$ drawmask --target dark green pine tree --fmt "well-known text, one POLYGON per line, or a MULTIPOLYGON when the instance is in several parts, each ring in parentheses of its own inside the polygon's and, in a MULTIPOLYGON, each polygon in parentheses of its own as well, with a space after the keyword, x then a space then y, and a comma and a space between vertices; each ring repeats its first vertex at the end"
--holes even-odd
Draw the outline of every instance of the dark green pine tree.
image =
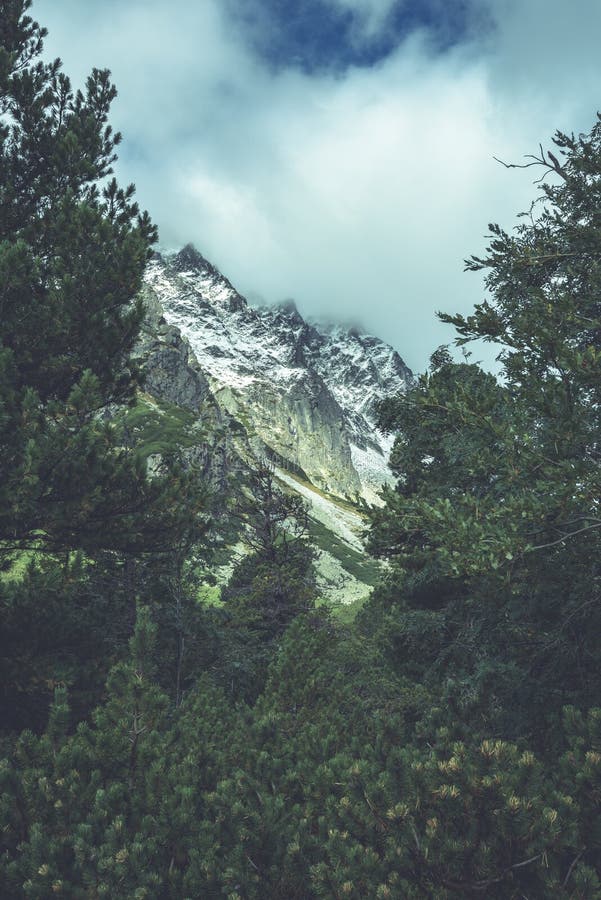
POLYGON ((246 551, 236 564, 228 583, 223 590, 224 609, 214 615, 219 646, 217 667, 222 683, 233 693, 249 701, 255 700, 263 687, 269 662, 277 647, 278 641, 295 617, 312 609, 317 599, 316 573, 314 565, 315 551, 308 537, 309 522, 307 506, 300 496, 283 492, 277 484, 273 468, 266 462, 251 473, 239 494, 234 510, 246 551))
POLYGON ((168 850, 164 832, 160 833, 155 816, 160 816, 167 730, 164 717, 169 702, 153 682, 153 644, 156 631, 144 609, 140 609, 128 661, 117 666, 110 674, 107 703, 96 712, 92 725, 80 725, 76 733, 69 735, 69 712, 65 689, 57 689, 46 733, 39 737, 25 731, 18 740, 12 765, 3 764, 3 793, 7 799, 0 881, 4 896, 43 898, 49 897, 158 896, 169 865, 162 860, 168 850))
POLYGON ((54 552, 76 547, 91 550, 101 547, 134 549, 160 542, 166 519, 176 516, 176 493, 158 479, 149 484, 143 460, 119 446, 112 425, 98 415, 108 404, 128 401, 134 394, 138 376, 129 358, 144 311, 136 299, 156 229, 133 200, 134 187, 119 188, 111 172, 120 138, 108 123, 109 108, 116 92, 107 71, 93 70, 83 91, 73 89, 58 60, 49 64, 39 60, 45 33, 28 15, 30 0, 0 2, 0 307, 2 323, 0 338, 0 552, 5 559, 14 551, 29 548, 54 552), (155 515, 160 502, 164 515, 155 515))
POLYGON ((475 365, 454 365, 443 357, 407 396, 384 405, 382 425, 400 432, 391 458, 399 482, 386 495, 386 507, 374 513, 373 550, 396 561, 397 571, 389 598, 399 606, 398 654, 447 684, 458 707, 479 709, 485 731, 498 728, 513 737, 527 735, 543 748, 550 746, 564 703, 587 707, 596 703, 601 687, 601 657, 596 635, 601 625, 600 515, 601 304, 601 123, 599 119, 588 135, 555 134, 555 150, 536 159, 545 176, 538 201, 511 235, 493 225, 487 255, 467 261, 468 270, 485 270, 489 295, 468 317, 440 315, 457 329, 459 345, 478 338, 499 346, 500 380, 475 365))
POLYGON ((313 608, 317 595, 314 564, 315 551, 308 538, 309 524, 308 506, 300 496, 284 492, 277 484, 273 468, 268 464, 261 464, 251 474, 246 493, 241 494, 237 505, 236 514, 243 524, 242 540, 249 551, 237 565, 223 596, 237 621, 262 634, 268 640, 281 634, 296 616, 313 608))
POLYGON ((0 568, 13 571, 0 580, 0 706, 7 728, 44 721, 43 708, 55 682, 80 682, 72 697, 78 714, 87 688, 94 703, 116 649, 123 649, 133 626, 136 600, 147 578, 135 558, 154 562, 169 555, 196 526, 203 500, 194 486, 194 474, 165 463, 163 476, 148 478, 145 456, 123 445, 118 428, 106 410, 133 401, 140 375, 130 357, 144 312, 137 294, 156 230, 134 201, 134 187, 120 188, 111 173, 120 139, 107 122, 115 92, 107 71, 93 70, 83 91, 73 89, 58 60, 48 64, 40 59, 45 31, 29 16, 30 0, 0 2, 0 397, 0 568))
POLYGON ((457 547, 461 540, 466 553, 471 551, 477 528, 484 529, 489 525, 484 516, 475 520, 469 532, 459 520, 452 550, 432 540, 430 528, 443 510, 463 497, 476 508, 503 502, 507 482, 500 476, 515 467, 515 452, 507 451, 499 435, 508 423, 517 424, 519 412, 506 389, 476 365, 452 363, 445 353, 436 352, 430 368, 405 395, 387 399, 380 407, 381 428, 398 433, 389 462, 398 482, 384 491, 385 506, 373 509, 369 546, 372 552, 391 561, 386 582, 378 588, 360 619, 367 633, 379 628, 394 658, 404 674, 435 690, 446 689, 448 704, 471 707, 472 728, 482 728, 485 735, 500 725, 490 717, 517 713, 511 700, 517 685, 526 690, 516 656, 527 657, 533 647, 531 623, 512 621, 507 616, 507 584, 492 566, 486 577, 462 568, 464 558, 457 547), (427 504, 432 511, 429 520, 421 515, 427 504))

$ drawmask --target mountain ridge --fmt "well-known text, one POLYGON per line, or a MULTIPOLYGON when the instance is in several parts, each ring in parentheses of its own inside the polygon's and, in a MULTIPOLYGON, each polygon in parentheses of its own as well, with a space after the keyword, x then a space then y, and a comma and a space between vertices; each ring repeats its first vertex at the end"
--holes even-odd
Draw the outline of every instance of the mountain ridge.
POLYGON ((387 463, 390 441, 375 428, 375 403, 384 396, 406 389, 413 376, 395 349, 374 336, 333 324, 304 319, 290 299, 273 306, 252 307, 226 277, 189 243, 177 253, 155 253, 146 270, 144 293, 146 302, 158 304, 168 325, 179 330, 190 346, 219 408, 243 425, 254 453, 302 475, 321 489, 342 498, 378 501, 378 490, 389 477, 387 463))

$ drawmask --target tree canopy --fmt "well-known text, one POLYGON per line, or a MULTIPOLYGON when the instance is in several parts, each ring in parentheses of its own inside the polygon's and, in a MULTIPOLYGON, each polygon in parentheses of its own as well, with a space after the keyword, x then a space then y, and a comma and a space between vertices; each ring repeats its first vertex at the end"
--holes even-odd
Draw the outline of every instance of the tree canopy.
POLYGON ((492 224, 487 255, 467 260, 467 270, 484 271, 488 297, 468 316, 440 314, 441 319, 455 327, 459 347, 477 338, 499 345, 497 378, 473 363, 453 363, 448 353, 436 353, 430 371, 405 396, 388 399, 380 410, 382 428, 399 432, 390 460, 399 482, 385 493, 386 507, 374 512, 371 544, 375 552, 394 561, 411 604, 429 611, 412 614, 424 630, 435 619, 446 635, 433 657, 452 680, 462 670, 464 695, 480 689, 497 703, 499 690, 504 691, 503 714, 522 710, 515 725, 521 734, 531 714, 555 717, 565 702, 593 703, 599 691, 601 668, 595 635, 601 623, 599 554, 600 428, 599 412, 601 309, 598 298, 600 257, 601 123, 598 119, 590 134, 577 137, 556 133, 555 151, 535 159, 543 174, 538 198, 511 235, 492 224))
POLYGON ((46 62, 40 59, 46 32, 28 14, 30 2, 3 2, 0 19, 0 312, 3 318, 0 339, 0 554, 26 548, 49 549, 140 546, 163 531, 168 515, 177 518, 175 506, 161 480, 147 481, 145 462, 119 445, 111 423, 99 415, 110 405, 132 399, 139 377, 130 355, 143 314, 138 292, 156 229, 133 199, 134 187, 119 188, 112 170, 121 136, 108 125, 109 107, 116 93, 107 70, 93 70, 83 91, 73 89, 58 60, 46 62), (164 509, 159 523, 155 516, 159 505, 164 509))

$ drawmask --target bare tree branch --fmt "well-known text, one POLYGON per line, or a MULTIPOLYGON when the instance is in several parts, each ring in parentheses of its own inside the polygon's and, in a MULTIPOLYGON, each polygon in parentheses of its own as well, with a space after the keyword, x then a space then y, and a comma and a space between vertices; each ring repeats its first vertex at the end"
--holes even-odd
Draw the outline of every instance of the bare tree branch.
POLYGON ((564 534, 563 536, 558 539, 548 543, 528 548, 525 552, 532 552, 549 548, 564 542, 569 539, 579 534, 601 527, 601 522, 598 522, 584 527, 572 532, 564 534))
POLYGON ((565 180, 567 180, 567 176, 557 157, 550 151, 545 152, 541 144, 539 144, 540 156, 529 154, 523 157, 532 161, 522 164, 508 163, 497 157, 492 157, 507 169, 525 169, 534 166, 543 166, 546 170, 543 175, 534 183, 539 183, 549 174, 553 172, 565 180))

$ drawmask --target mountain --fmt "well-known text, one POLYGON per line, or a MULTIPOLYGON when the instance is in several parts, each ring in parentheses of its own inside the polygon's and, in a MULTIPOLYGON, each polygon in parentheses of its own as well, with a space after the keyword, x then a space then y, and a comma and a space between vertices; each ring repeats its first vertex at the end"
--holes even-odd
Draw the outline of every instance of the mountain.
POLYGON ((219 409, 243 427, 255 455, 269 458, 290 474, 330 495, 352 501, 360 496, 371 502, 377 501, 377 490, 388 479, 387 458, 391 443, 375 427, 375 401, 405 389, 412 375, 396 351, 378 338, 336 325, 305 321, 291 300, 273 307, 252 307, 211 263, 190 245, 173 254, 156 254, 146 271, 145 292, 147 302, 161 306, 166 324, 177 329, 188 342, 219 409))
MULTIPOLYGON (((282 488, 299 492, 310 504, 311 538, 318 549, 317 569, 322 593, 332 604, 362 602, 380 577, 380 565, 366 556, 362 542, 365 521, 356 498, 378 503, 377 491, 389 477, 387 459, 391 441, 376 429, 374 405, 378 399, 405 389, 412 376, 397 352, 379 339, 351 329, 304 320, 291 300, 272 307, 252 307, 220 272, 189 244, 178 253, 155 254, 147 268, 142 296, 147 312, 136 354, 145 371, 145 388, 135 409, 125 414, 133 438, 145 447, 151 465, 165 454, 177 449, 223 499, 255 459, 271 459, 282 488)), ((221 581, 229 575, 226 563, 221 581)), ((228 558, 240 548, 230 547, 228 558)))

